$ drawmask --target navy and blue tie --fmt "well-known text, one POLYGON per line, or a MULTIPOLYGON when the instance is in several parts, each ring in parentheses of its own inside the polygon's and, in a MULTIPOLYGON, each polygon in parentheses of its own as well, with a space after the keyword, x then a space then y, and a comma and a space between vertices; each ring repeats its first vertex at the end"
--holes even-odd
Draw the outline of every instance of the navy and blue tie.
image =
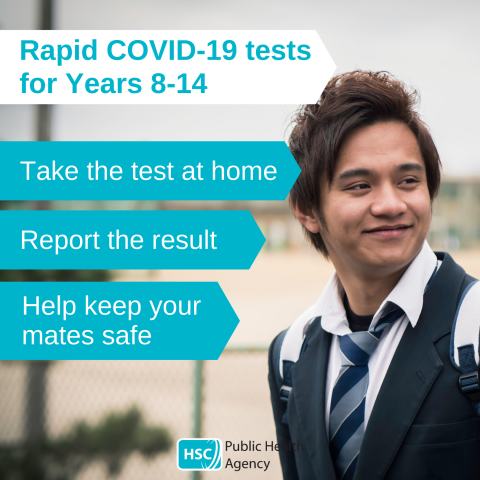
POLYGON ((329 425, 330 451, 338 480, 351 480, 354 474, 364 434, 365 406, 366 394, 369 380, 368 363, 370 356, 374 351, 385 328, 393 322, 404 315, 404 311, 394 303, 388 302, 381 317, 374 328, 367 331, 356 332, 339 337, 342 360, 342 366, 338 377, 333 389, 331 401, 329 425))

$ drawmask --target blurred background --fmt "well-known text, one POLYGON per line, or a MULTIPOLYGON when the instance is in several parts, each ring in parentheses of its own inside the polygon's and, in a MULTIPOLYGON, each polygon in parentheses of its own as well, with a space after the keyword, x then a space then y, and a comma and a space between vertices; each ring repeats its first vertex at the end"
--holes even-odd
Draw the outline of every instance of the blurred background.
MULTIPOLYGON (((129 361, 0 362, 0 480, 74 480, 190 478, 193 474, 176 470, 176 440, 192 436, 215 437, 235 442, 252 440, 263 444, 275 440, 267 382, 267 347, 274 336, 314 302, 334 269, 307 245, 286 202, 22 202, 0 203, 3 209, 250 209, 268 241, 249 271, 232 271, 0 272, 0 280, 218 281, 241 321, 220 360, 207 362, 129 361)), ((478 145, 480 98, 478 93, 480 30, 480 3, 475 1, 417 0, 392 1, 254 0, 233 1, 151 0, 0 0, 0 29, 316 29, 337 65, 337 73, 355 69, 388 70, 422 92, 421 113, 432 131, 443 162, 444 174, 440 194, 434 205, 434 216, 428 240, 434 250, 448 251, 471 274, 480 279, 480 153, 478 145)), ((294 105, 148 106, 38 106, 0 105, 0 141, 60 140, 174 140, 178 141, 219 140, 287 140, 294 105)), ((271 461, 268 470, 224 470, 220 473, 204 473, 202 477, 275 479, 281 476, 277 453, 227 453, 225 458, 271 461)))

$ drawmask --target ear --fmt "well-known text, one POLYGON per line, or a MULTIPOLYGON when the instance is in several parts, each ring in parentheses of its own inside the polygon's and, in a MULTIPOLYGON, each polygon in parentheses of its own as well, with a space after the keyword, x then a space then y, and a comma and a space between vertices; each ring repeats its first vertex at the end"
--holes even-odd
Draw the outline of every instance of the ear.
POLYGON ((296 206, 291 203, 292 208, 295 215, 299 222, 308 230, 313 233, 318 233, 320 230, 320 222, 313 211, 308 211, 301 207, 297 202, 296 206))

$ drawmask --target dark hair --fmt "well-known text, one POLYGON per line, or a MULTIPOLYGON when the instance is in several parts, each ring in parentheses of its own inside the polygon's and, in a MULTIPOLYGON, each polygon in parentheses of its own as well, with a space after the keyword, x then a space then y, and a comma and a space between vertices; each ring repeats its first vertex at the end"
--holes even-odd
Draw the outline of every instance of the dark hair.
MULTIPOLYGON (((437 195, 440 183, 441 165, 439 155, 428 128, 422 120, 416 110, 419 100, 418 91, 409 88, 402 82, 387 72, 375 72, 358 70, 335 76, 329 81, 318 102, 301 106, 293 120, 294 127, 289 138, 289 148, 302 171, 290 192, 290 203, 307 212, 314 212, 325 227, 320 201, 320 181, 326 180, 331 185, 339 151, 348 134, 357 127, 391 121, 405 123, 415 135, 425 164, 428 188, 431 200, 437 195)), ((320 233, 313 233, 304 228, 307 238, 324 257, 328 259, 328 252, 320 233)))

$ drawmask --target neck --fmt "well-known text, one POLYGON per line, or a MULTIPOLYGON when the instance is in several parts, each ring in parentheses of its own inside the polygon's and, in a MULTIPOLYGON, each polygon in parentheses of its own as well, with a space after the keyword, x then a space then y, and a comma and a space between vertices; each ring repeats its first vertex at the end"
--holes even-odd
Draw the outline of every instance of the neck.
POLYGON ((368 275, 363 272, 359 272, 352 269, 347 270, 340 267, 336 269, 337 273, 344 288, 352 311, 358 315, 374 315, 382 303, 394 288, 409 265, 409 263, 400 269, 393 272, 384 273, 383 275, 368 275))

